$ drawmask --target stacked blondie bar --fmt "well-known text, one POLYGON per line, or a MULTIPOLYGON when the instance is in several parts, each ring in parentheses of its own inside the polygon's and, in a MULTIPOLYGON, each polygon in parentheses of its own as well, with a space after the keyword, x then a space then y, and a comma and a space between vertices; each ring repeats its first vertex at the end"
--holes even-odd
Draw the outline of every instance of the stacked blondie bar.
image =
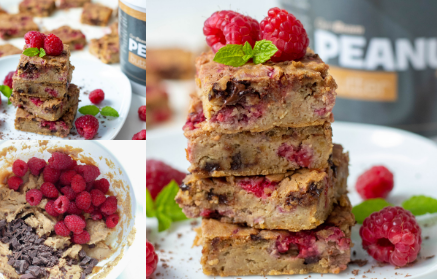
POLYGON ((195 243, 203 246, 201 263, 205 274, 215 276, 267 275, 318 273, 338 273, 346 268, 350 260, 351 228, 355 222, 347 195, 348 155, 341 146, 332 143, 331 123, 333 119, 332 111, 335 101, 337 84, 328 72, 328 66, 309 49, 305 56, 297 61, 271 62, 256 65, 248 63, 240 67, 227 66, 213 61, 214 53, 205 53, 196 59, 196 74, 197 94, 192 96, 188 119, 184 127, 184 133, 188 141, 187 158, 191 164, 188 175, 181 186, 176 201, 189 218, 204 216, 195 243))
MULTIPOLYGON (((30 57, 23 54, 21 55, 18 66, 13 78, 13 92, 10 99, 13 105, 18 107, 16 114, 15 127, 18 130, 61 137, 65 137, 70 133, 77 110, 80 90, 77 86, 71 83, 74 67, 70 62, 70 50, 69 45, 64 44, 64 49, 61 55, 57 56, 53 56, 47 55, 42 58, 38 56, 34 56, 30 57)), ((23 50, 27 49, 26 45, 23 50)))

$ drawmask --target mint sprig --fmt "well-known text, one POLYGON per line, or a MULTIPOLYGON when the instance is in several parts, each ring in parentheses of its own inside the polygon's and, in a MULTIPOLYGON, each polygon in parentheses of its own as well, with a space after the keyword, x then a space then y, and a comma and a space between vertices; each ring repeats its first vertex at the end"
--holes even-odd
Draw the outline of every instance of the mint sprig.
POLYGON ((393 206, 382 198, 377 198, 375 199, 370 199, 366 200, 360 204, 353 207, 352 212, 355 216, 357 223, 362 224, 365 219, 372 214, 372 213, 377 212, 388 206, 393 206))
POLYGON ((12 90, 9 86, 5 85, 0 85, 0 91, 4 96, 8 98, 8 105, 11 104, 10 98, 12 94, 12 90))
POLYGON ((113 108, 108 106, 106 106, 100 110, 97 106, 93 105, 89 105, 79 108, 79 112, 84 115, 91 115, 95 116, 99 113, 103 116, 119 117, 119 113, 113 108))
POLYGON ((45 50, 41 48, 40 49, 36 48, 28 48, 23 51, 23 54, 30 57, 37 56, 41 57, 41 58, 45 56, 46 54, 45 50))
POLYGON ((436 199, 422 195, 417 195, 419 196, 413 196, 409 199, 403 202, 402 205, 403 208, 409 210, 412 214, 416 216, 423 215, 427 213, 436 213, 437 211, 437 199, 436 199))
POLYGON ((253 58, 253 64, 260 64, 265 62, 269 60, 278 50, 276 46, 270 41, 266 40, 256 41, 254 48, 252 49, 251 45, 247 42, 243 45, 230 44, 223 47, 215 54, 213 61, 226 65, 231 66, 238 67, 243 65, 253 58))
POLYGON ((187 218, 180 207, 175 201, 175 197, 179 190, 178 184, 173 180, 167 185, 163 188, 154 202, 149 191, 146 188, 146 216, 150 218, 152 217, 156 217, 158 221, 158 231, 161 232, 167 230, 173 222, 179 221, 187 219, 187 218))

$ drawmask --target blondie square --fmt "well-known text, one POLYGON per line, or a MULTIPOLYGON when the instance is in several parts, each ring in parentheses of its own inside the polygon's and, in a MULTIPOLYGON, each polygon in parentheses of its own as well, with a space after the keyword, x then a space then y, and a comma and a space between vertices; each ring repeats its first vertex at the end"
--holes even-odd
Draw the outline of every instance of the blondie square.
POLYGON ((170 48, 166 49, 147 49, 147 72, 153 75, 155 75, 162 79, 189 79, 193 78, 194 74, 194 69, 193 65, 194 59, 192 53, 188 51, 176 48, 170 48))
POLYGON ((53 121, 48 121, 37 117, 28 112, 23 109, 19 108, 17 109, 15 123, 15 129, 27 132, 30 132, 45 135, 50 135, 64 138, 68 136, 73 125, 73 122, 76 116, 77 111, 78 107, 78 103, 75 103, 59 120, 53 121))
POLYGON ((64 115, 69 108, 78 103, 79 96, 80 90, 76 85, 72 84, 69 86, 68 93, 62 99, 52 98, 43 98, 21 95, 14 90, 10 99, 13 105, 17 107, 22 108, 29 112, 36 117, 49 121, 54 121, 59 119, 63 115, 64 115))
POLYGON ((146 88, 147 94, 147 109, 146 113, 147 125, 149 127, 157 124, 167 120, 171 117, 172 111, 169 104, 169 100, 168 95, 164 88, 158 83, 154 84, 150 84, 149 81, 146 88))
POLYGON ((27 32, 32 31, 38 31, 39 29, 38 25, 33 21, 33 17, 29 14, 25 14, 19 13, 21 14, 0 14, 0 38, 6 40, 13 38, 23 37, 27 32))
POLYGON ((90 3, 85 3, 82 14, 81 19, 81 23, 86 24, 98 26, 107 26, 108 23, 112 14, 112 9, 107 7, 100 4, 90 3))
POLYGON ((82 50, 86 44, 87 43, 85 35, 83 34, 81 30, 77 29, 73 29, 69 26, 65 25, 46 33, 51 33, 59 37, 63 43, 69 45, 71 51, 76 50, 82 50))
POLYGON ((79 7, 83 7, 86 3, 90 3, 92 1, 90 0, 60 0, 59 4, 59 8, 61 9, 72 8, 79 7))
POLYGON ((292 231, 296 231, 312 229, 324 222, 332 210, 333 206, 341 195, 345 194, 347 190, 348 164, 348 155, 344 153, 340 145, 335 145, 333 154, 330 160, 330 166, 322 170, 316 170, 302 169, 290 172, 265 176, 230 176, 215 178, 205 178, 199 179, 189 174, 181 185, 176 200, 188 218, 202 217, 213 218, 228 223, 241 223, 251 227, 263 229, 280 229, 292 231))
POLYGON ((226 133, 234 133, 242 131, 251 131, 255 132, 268 130, 274 127, 300 127, 318 125, 333 121, 332 109, 335 103, 337 85, 332 77, 328 73, 329 67, 312 51, 308 50, 306 55, 299 61, 271 62, 256 65, 248 63, 240 67, 227 66, 213 61, 214 56, 213 52, 203 53, 196 61, 196 82, 198 89, 198 95, 202 103, 200 110, 207 120, 202 129, 226 133))
MULTIPOLYGON (((64 44, 64 49, 61 55, 57 56, 53 56, 47 55, 42 58, 38 56, 29 57, 23 54, 21 55, 19 63, 17 70, 17 77, 19 78, 37 83, 66 84, 68 80, 70 65, 70 49, 68 45, 64 44)), ((28 47, 24 46, 23 51, 28 47)))
POLYGON ((201 262, 205 274, 211 276, 284 275, 316 273, 332 273, 336 274, 346 269, 350 261, 351 241, 351 228, 355 223, 354 216, 351 211, 352 207, 346 195, 343 195, 325 223, 314 229, 297 232, 292 232, 281 230, 262 230, 223 223, 213 219, 203 219, 201 227, 197 229, 197 236, 193 244, 203 246, 201 262))
POLYGON ((56 8, 55 1, 56 0, 23 0, 19 5, 19 11, 22 13, 26 13, 39 17, 47 17, 51 15, 56 8))
POLYGON ((13 77, 13 89, 21 95, 25 95, 33 97, 52 98, 57 98, 62 99, 67 94, 69 86, 71 82, 72 78, 72 74, 75 68, 74 66, 70 64, 69 71, 66 83, 56 83, 54 84, 50 82, 36 83, 31 80, 19 77, 16 72, 13 77))
POLYGON ((119 37, 118 35, 109 34, 99 39, 92 39, 90 42, 89 50, 91 54, 99 58, 102 62, 107 64, 118 63, 120 62, 120 58, 119 37))
POLYGON ((21 54, 22 50, 10 44, 3 44, 5 45, 0 45, 0 57, 3 57, 11 55, 20 54, 21 54))

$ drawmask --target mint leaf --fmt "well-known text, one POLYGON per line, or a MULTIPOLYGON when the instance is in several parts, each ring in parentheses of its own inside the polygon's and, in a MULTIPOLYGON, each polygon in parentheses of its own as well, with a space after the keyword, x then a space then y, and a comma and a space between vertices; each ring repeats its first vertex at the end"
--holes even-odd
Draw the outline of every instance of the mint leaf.
POLYGON ((28 48, 24 50, 23 53, 25 55, 30 57, 37 56, 39 53, 40 52, 38 48, 28 48))
POLYGON ((4 96, 8 98, 8 105, 11 104, 10 97, 12 94, 12 90, 9 86, 5 85, 0 85, 0 91, 4 96))
POLYGON ((162 213, 158 212, 156 216, 158 220, 158 231, 161 232, 166 230, 170 227, 172 222, 171 218, 162 213))
POLYGON ((40 48, 39 57, 41 57, 41 58, 45 56, 46 54, 45 50, 42 48, 40 48))
POLYGON ((412 214, 416 216, 421 215, 423 215, 427 213, 436 213, 437 211, 437 199, 436 199, 422 195, 417 195, 419 196, 413 196, 409 199, 403 202, 402 205, 403 208, 412 212, 412 214))
POLYGON ((242 45, 230 44, 223 47, 216 53, 214 58, 213 61, 226 65, 231 66, 238 67, 243 65, 248 61, 242 58, 245 56, 242 45))
POLYGON ((114 109, 111 107, 107 106, 103 108, 102 108, 100 112, 101 115, 106 116, 119 117, 119 113, 114 109))
POLYGON ((101 110, 97 107, 93 105, 86 105, 88 106, 84 106, 79 109, 79 112, 84 115, 91 115, 96 116, 100 111, 101 110))
POLYGON ((243 47, 243 50, 245 54, 245 56, 243 56, 243 60, 247 61, 246 62, 250 60, 253 56, 253 50, 250 44, 246 41, 243 47))
POLYGON ((261 40, 256 42, 254 47, 253 50, 253 60, 254 64, 260 64, 265 62, 269 60, 278 50, 278 48, 270 41, 265 40, 261 40))
POLYGON ((154 206, 154 202, 152 197, 148 189, 146 189, 146 216, 150 218, 153 217, 155 217, 156 214, 154 206))
POLYGON ((392 205, 386 201, 385 200, 380 198, 375 198, 377 199, 370 199, 365 201, 360 204, 353 207, 352 212, 355 216, 357 223, 362 224, 365 219, 373 213, 379 211, 384 208, 392 205))

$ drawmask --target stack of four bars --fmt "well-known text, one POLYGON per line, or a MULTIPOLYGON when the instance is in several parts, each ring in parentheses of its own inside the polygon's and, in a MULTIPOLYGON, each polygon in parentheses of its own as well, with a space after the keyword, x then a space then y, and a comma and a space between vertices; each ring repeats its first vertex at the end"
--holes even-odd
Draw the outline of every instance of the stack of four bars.
POLYGON ((318 273, 338 273, 346 268, 350 260, 351 228, 355 222, 347 195, 348 157, 341 146, 332 143, 331 123, 333 119, 332 110, 335 103, 336 82, 328 73, 328 66, 308 48, 307 55, 298 61, 270 62, 256 65, 248 63, 240 67, 227 66, 214 62, 212 52, 202 54, 196 61, 196 74, 197 94, 192 95, 188 119, 184 127, 184 133, 188 140, 187 158, 191 164, 188 175, 181 186, 176 201, 189 218, 204 216, 195 243, 203 246, 201 263, 205 274, 215 276, 268 275, 318 273))

